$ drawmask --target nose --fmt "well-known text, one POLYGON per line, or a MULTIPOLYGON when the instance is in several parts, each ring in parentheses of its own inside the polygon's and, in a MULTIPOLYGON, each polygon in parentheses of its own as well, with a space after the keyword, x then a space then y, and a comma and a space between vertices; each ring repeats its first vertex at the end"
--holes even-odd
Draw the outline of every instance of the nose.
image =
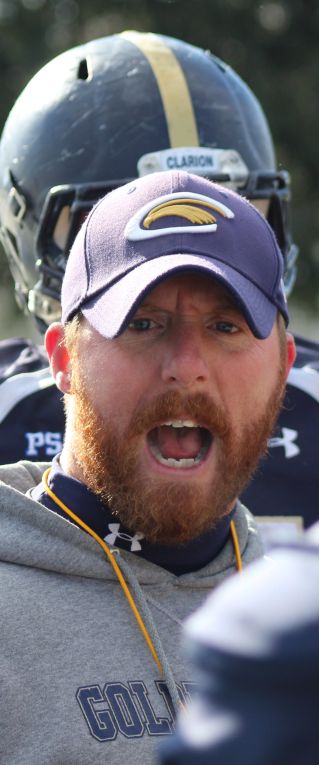
POLYGON ((205 354, 205 346, 199 330, 190 324, 185 324, 177 329, 171 337, 162 362, 162 380, 167 384, 171 385, 176 384, 182 387, 187 388, 197 385, 201 385, 208 381, 208 377, 207 354, 205 354))

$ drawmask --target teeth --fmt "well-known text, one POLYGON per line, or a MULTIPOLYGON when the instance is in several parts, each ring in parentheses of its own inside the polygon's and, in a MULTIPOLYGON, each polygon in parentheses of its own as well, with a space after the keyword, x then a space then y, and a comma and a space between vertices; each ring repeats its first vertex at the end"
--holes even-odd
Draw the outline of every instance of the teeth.
POLYGON ((179 468, 180 469, 191 468, 201 462, 206 450, 202 448, 195 458, 184 458, 180 459, 168 458, 163 457, 163 456, 157 448, 153 446, 151 450, 156 459, 159 463, 169 467, 179 468))
POLYGON ((198 424, 191 420, 175 420, 171 421, 164 422, 164 426, 170 426, 174 428, 182 428, 186 427, 191 428, 197 428, 198 424))

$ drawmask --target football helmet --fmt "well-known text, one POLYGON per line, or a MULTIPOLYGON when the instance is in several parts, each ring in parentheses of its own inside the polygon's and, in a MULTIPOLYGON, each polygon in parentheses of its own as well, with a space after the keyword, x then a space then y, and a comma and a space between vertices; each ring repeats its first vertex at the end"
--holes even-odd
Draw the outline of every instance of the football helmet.
POLYGON ((289 219, 290 180, 287 172, 277 170, 272 139, 266 118, 258 101, 250 89, 232 69, 209 52, 171 37, 130 31, 94 40, 64 52, 46 65, 33 77, 16 101, 5 124, 0 143, 0 235, 14 280, 18 302, 34 316, 41 331, 60 316, 60 289, 69 249, 82 221, 93 204, 108 191, 140 175, 162 169, 187 169, 230 186, 259 205, 263 205, 283 252, 286 266, 286 283, 289 289, 294 279, 296 248, 292 241, 289 219))

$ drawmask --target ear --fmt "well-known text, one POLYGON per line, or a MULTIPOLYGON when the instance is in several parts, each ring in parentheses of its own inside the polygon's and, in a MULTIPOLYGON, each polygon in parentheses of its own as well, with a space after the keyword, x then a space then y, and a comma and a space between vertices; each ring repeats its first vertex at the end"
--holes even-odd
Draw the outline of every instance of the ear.
POLYGON ((286 338, 287 336, 287 360, 286 365, 287 377, 288 375, 290 370, 296 358, 296 351, 295 342, 293 337, 291 333, 288 332, 286 338))
POLYGON ((71 375, 71 371, 70 358, 64 342, 64 328, 62 324, 56 322, 50 325, 45 336, 45 347, 49 358, 51 371, 57 386, 62 393, 70 393, 71 375))

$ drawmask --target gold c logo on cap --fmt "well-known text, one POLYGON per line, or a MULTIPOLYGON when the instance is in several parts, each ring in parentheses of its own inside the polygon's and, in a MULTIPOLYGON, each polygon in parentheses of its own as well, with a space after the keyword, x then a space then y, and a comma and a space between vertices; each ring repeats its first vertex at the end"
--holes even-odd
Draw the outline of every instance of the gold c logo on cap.
POLYGON ((173 233, 205 233, 217 231, 217 219, 212 211, 219 213, 222 217, 230 219, 234 218, 234 213, 225 205, 205 195, 198 194, 194 192, 185 193, 181 192, 177 192, 161 196, 145 205, 133 215, 126 225, 124 235, 130 241, 138 241, 149 238, 154 238, 173 233), (168 216, 171 219, 175 217, 179 219, 183 218, 192 225, 182 225, 177 222, 165 227, 165 220, 168 216), (163 218, 163 226, 152 229, 152 225, 163 218))

